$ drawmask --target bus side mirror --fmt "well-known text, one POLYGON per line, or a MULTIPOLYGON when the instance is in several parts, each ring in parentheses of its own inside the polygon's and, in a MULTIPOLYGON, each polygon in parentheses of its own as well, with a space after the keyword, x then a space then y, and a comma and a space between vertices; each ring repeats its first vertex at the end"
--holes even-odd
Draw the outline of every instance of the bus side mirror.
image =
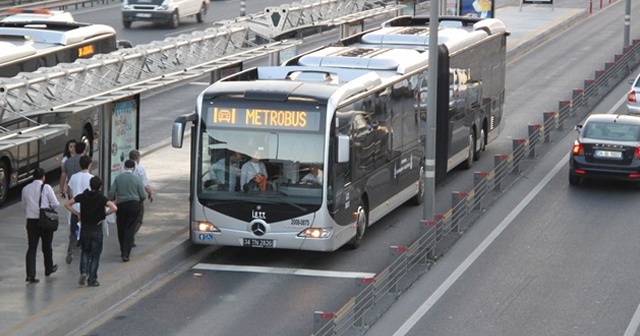
POLYGON ((175 148, 182 148, 183 143, 184 131, 185 121, 179 122, 181 121, 176 120, 173 124, 172 129, 172 146, 175 148))
POLYGON ((338 138, 338 153, 337 162, 340 163, 345 163, 349 161, 349 156, 350 143, 349 136, 345 135, 339 135, 338 138))
POLYGON ((175 148, 182 148, 183 141, 184 135, 184 131, 186 122, 196 120, 197 115, 194 111, 192 113, 178 117, 174 122, 172 128, 172 146, 175 148))

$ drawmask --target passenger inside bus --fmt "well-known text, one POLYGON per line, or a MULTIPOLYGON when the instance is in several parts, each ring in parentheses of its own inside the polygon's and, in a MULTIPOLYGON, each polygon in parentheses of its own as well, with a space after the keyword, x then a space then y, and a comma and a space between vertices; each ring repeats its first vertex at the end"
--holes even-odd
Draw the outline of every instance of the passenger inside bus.
POLYGON ((240 186, 239 182, 240 176, 240 162, 242 158, 242 154, 232 151, 228 152, 229 164, 227 167, 227 156, 221 158, 210 166, 209 172, 211 179, 208 185, 217 185, 218 190, 238 191, 240 186))
POLYGON ((262 191, 266 190, 266 184, 268 176, 267 170, 265 164, 259 160, 262 158, 260 151, 256 151, 251 157, 251 159, 243 165, 242 165, 240 177, 240 184, 244 191, 257 191, 258 189, 262 191))
POLYGON ((305 175, 304 175, 300 181, 301 184, 317 185, 321 185, 323 181, 323 173, 321 169, 316 165, 313 165, 309 168, 309 172, 305 175))

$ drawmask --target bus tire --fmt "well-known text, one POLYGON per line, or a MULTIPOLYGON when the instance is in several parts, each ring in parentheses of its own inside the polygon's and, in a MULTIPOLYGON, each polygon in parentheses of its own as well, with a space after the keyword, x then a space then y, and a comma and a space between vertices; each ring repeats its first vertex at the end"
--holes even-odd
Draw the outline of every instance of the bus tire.
POLYGON ((475 155, 475 133, 473 129, 470 129, 468 137, 469 142, 468 145, 468 156, 467 158, 462 164, 463 169, 467 170, 472 168, 475 155))
POLYGON ((356 213, 357 214, 356 221, 356 231, 355 235, 348 244, 351 249, 356 249, 361 246, 362 240, 368 226, 368 215, 367 210, 362 201, 360 204, 356 213))
POLYGON ((206 15, 207 9, 205 4, 203 3, 201 6, 200 10, 196 15, 196 19, 198 23, 203 23, 206 15))
POLYGON ((172 29, 176 29, 179 25, 179 16, 177 11, 174 11, 168 23, 170 28, 172 29))
POLYGON ((9 172, 7 163, 4 161, 0 161, 0 205, 4 204, 6 202, 8 194, 9 186, 9 172))
POLYGON ((409 200, 410 204, 415 205, 419 205, 423 204, 425 191, 424 174, 425 169, 424 164, 421 164, 420 168, 418 186, 418 191, 416 195, 415 195, 409 200))

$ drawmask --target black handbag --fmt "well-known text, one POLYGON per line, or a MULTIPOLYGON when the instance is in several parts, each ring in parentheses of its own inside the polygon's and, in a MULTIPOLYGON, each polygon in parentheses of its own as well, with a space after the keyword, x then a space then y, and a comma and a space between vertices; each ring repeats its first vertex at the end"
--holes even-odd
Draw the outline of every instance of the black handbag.
POLYGON ((48 231, 57 231, 58 227, 59 221, 58 213, 52 208, 42 208, 42 204, 41 201, 42 197, 42 193, 44 186, 43 182, 41 189, 40 197, 39 202, 40 209, 39 218, 39 226, 41 230, 48 231))

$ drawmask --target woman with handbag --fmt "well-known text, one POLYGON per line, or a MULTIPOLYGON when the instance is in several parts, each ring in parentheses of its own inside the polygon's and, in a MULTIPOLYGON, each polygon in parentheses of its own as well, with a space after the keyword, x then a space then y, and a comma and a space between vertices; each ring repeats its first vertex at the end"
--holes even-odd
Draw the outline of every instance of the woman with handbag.
POLYGON ((58 267, 53 264, 52 243, 54 230, 43 230, 40 226, 40 209, 45 208, 57 208, 59 203, 51 186, 44 183, 45 181, 45 171, 40 168, 36 168, 34 174, 34 181, 23 188, 21 197, 22 205, 25 210, 26 220, 26 226, 28 238, 28 249, 26 255, 26 282, 31 283, 37 283, 40 281, 36 277, 36 256, 39 240, 42 239, 42 250, 44 258, 45 270, 45 277, 56 272, 58 267))

